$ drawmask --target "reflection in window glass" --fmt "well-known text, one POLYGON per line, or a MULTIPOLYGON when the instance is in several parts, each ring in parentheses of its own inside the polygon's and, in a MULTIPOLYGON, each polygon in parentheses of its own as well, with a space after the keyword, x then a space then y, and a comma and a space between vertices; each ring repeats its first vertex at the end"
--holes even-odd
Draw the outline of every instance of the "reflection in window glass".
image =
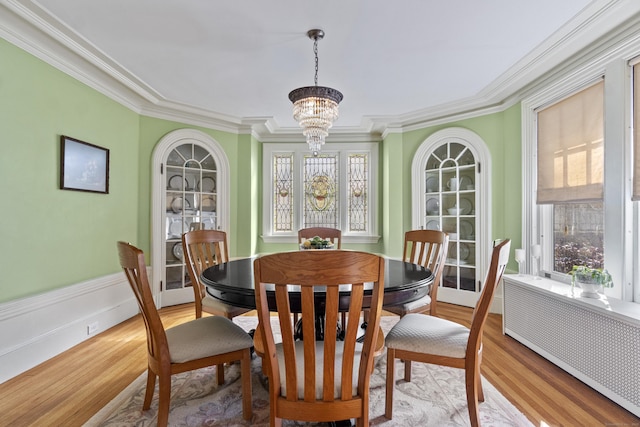
POLYGON ((193 150, 193 158, 199 161, 200 162, 207 157, 210 156, 209 152, 204 148, 200 146, 196 145, 194 145, 193 150))
POLYGON ((592 268, 604 268, 604 250, 603 246, 604 232, 603 202, 593 202, 591 203, 577 203, 555 204, 553 209, 554 225, 554 271, 562 273, 568 273, 574 265, 585 265, 592 268))

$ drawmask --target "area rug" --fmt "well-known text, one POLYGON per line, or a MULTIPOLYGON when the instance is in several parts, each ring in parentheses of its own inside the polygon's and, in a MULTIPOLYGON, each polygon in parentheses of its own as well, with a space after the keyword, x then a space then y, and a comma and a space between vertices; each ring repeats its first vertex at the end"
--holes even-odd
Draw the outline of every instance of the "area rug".
MULTIPOLYGON (((370 384, 370 425, 375 426, 421 426, 469 426, 469 421, 465 393, 463 370, 419 363, 412 363, 412 382, 406 383, 402 378, 402 362, 396 361, 397 382, 394 394, 394 406, 393 421, 384 418, 385 391, 386 353, 377 358, 370 384)), ((215 379, 215 368, 206 368, 173 376, 169 421, 170 426, 200 427, 205 426, 269 426, 269 408, 268 383, 261 370, 261 359, 254 356, 252 362, 252 400, 253 418, 249 421, 243 421, 241 403, 241 383, 238 363, 225 367, 225 384, 217 387, 215 379)), ((88 427, 123 427, 130 426, 143 427, 156 425, 158 390, 148 411, 141 411, 146 380, 146 371, 84 425, 88 427)), ((481 425, 499 427, 534 426, 484 378, 485 402, 480 404, 481 425)), ((257 317, 241 316, 234 318, 235 322, 248 331, 257 326, 257 317)), ((384 316, 380 322, 385 333, 399 320, 396 316, 384 316)), ((285 420, 283 426, 327 426, 327 423, 303 423, 285 420)))

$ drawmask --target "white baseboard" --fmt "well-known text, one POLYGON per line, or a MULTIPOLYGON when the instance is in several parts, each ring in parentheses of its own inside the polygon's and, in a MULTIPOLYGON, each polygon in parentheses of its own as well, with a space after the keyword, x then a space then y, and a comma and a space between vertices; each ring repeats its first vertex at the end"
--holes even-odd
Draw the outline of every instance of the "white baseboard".
POLYGON ((63 352, 89 338, 137 314, 138 306, 124 274, 116 273, 45 293, 0 304, 0 384, 63 352), (89 334, 89 325, 97 328, 89 334))
MULTIPOLYGON (((469 307, 475 307, 480 294, 475 292, 458 290, 445 287, 441 287, 438 291, 436 300, 448 303, 469 307)), ((494 295, 490 309, 490 313, 502 314, 502 281, 494 295)))

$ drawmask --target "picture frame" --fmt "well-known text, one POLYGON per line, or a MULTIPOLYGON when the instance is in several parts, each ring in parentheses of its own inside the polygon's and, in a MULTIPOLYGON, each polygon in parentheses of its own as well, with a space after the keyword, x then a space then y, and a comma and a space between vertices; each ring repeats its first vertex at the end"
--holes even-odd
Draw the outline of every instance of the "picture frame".
POLYGON ((61 135, 60 140, 60 189, 78 191, 108 194, 109 190, 109 150, 65 135, 61 135))

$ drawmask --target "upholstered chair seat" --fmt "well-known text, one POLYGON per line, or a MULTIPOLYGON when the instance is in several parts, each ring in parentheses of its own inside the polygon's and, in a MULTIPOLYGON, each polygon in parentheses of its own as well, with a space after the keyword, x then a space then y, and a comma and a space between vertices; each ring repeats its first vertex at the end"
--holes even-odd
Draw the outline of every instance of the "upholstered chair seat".
POLYGON ((166 333, 170 356, 172 363, 181 363, 196 359, 228 353, 247 348, 253 346, 253 341, 250 335, 240 327, 227 318, 219 316, 211 316, 198 319, 167 329, 166 333))
MULTIPOLYGON (((335 368, 334 379, 335 379, 334 388, 335 392, 333 396, 337 399, 341 397, 341 383, 342 373, 341 371, 344 342, 336 342, 335 368)), ((304 347, 302 341, 295 342, 296 354, 296 372, 298 378, 304 378, 305 373, 304 364, 304 347)), ((276 350, 280 371, 285 373, 280 378, 282 396, 286 397, 286 371, 282 344, 276 344, 276 350)), ((318 363, 315 370, 316 396, 316 400, 322 400, 323 390, 323 367, 322 363, 318 363)), ((358 343, 355 347, 355 351, 353 361, 354 366, 359 366, 362 349, 362 344, 358 343)), ((316 342, 316 357, 319 361, 323 360, 324 355, 323 342, 316 342)), ((358 370, 354 370, 352 376, 353 396, 357 395, 358 370)), ((298 385, 298 398, 304 399, 304 383, 300 382, 298 385)))
POLYGON ((387 335, 386 340, 387 348, 398 348, 418 353, 428 353, 434 355, 459 358, 464 358, 469 336, 469 329, 461 325, 440 318, 413 313, 404 316, 402 322, 387 335))

